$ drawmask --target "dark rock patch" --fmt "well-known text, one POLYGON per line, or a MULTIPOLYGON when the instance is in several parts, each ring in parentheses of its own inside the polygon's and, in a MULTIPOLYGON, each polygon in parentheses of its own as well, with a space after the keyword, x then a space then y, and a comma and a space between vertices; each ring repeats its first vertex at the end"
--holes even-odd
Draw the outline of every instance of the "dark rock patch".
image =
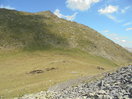
POLYGON ((49 71, 56 70, 58 68, 52 67, 51 68, 47 68, 44 70, 49 71))
POLYGON ((39 74, 50 71, 56 70, 58 68, 52 67, 51 68, 47 68, 43 70, 39 69, 37 70, 33 70, 25 74, 39 74))
POLYGON ((37 74, 44 73, 44 71, 42 70, 32 70, 34 71, 30 71, 29 74, 37 74))
POLYGON ((103 67, 97 66, 97 69, 100 70, 105 70, 103 67))

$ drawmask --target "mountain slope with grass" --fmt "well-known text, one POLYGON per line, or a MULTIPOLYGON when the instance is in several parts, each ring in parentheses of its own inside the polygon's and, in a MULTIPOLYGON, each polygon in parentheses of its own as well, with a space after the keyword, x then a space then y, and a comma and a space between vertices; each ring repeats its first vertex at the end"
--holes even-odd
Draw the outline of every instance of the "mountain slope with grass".
POLYGON ((67 21, 63 19, 61 19, 56 16, 49 11, 42 12, 36 13, 30 13, 14 11, 2 9, 0 9, 0 46, 6 48, 18 48, 34 50, 52 48, 67 48, 71 49, 73 48, 77 48, 86 52, 91 53, 95 55, 104 57, 119 62, 128 62, 132 60, 132 54, 131 54, 123 48, 100 34, 96 31, 86 26, 73 22, 67 21))
POLYGON ((106 38, 102 35, 96 31, 84 25, 58 18, 58 17, 53 14, 49 11, 42 12, 36 13, 30 13, 4 9, 0 9, 0 98, 3 97, 6 99, 13 97, 20 96, 24 95, 24 94, 37 92, 43 90, 47 90, 51 86, 57 83, 84 76, 91 76, 111 70, 117 68, 121 64, 126 64, 131 63, 132 59, 132 54, 117 44, 106 38))

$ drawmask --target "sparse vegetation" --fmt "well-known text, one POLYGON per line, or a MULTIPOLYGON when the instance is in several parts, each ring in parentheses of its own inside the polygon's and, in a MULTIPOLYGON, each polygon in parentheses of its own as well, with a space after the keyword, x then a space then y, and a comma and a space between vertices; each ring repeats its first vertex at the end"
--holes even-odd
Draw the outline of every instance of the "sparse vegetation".
POLYGON ((0 54, 0 70, 1 68, 0 75, 0 95, 7 97, 5 98, 17 96, 29 93, 37 92, 43 90, 45 90, 52 85, 70 79, 78 78, 78 77, 90 75, 94 75, 117 67, 118 66, 111 61, 101 57, 96 57, 86 53, 78 50, 74 51, 70 50, 71 51, 66 50, 54 49, 55 50, 42 51, 26 52, 28 51, 22 52, 12 52, 4 53, 0 54), (97 66, 101 66, 106 69, 104 70, 99 70, 98 71, 97 66), (54 67, 54 68, 57 68, 53 70, 50 70, 54 67), (37 71, 34 70, 39 70, 37 71), (77 72, 75 73, 72 72, 77 72))

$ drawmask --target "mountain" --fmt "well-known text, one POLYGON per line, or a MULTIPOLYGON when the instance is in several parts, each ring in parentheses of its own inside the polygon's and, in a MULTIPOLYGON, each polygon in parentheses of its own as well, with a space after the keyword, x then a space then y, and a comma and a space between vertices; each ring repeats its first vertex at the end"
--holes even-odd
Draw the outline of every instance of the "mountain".
POLYGON ((6 99, 11 99, 12 97, 21 96, 28 93, 32 93, 41 91, 46 90, 51 86, 57 83, 84 76, 90 76, 97 75, 104 72, 107 72, 114 69, 123 64, 128 64, 132 62, 132 54, 124 48, 110 40, 91 28, 81 24, 74 22, 69 21, 59 18, 51 12, 47 11, 35 13, 31 13, 4 9, 0 9, 0 79, 0 97, 4 97, 6 99))
POLYGON ((132 52, 132 48, 125 48, 130 52, 132 52))
POLYGON ((67 49, 77 48, 86 52, 91 53, 95 55, 104 57, 119 62, 128 62, 132 60, 132 54, 127 51, 123 48, 117 44, 106 38, 102 35, 96 31, 88 27, 81 24, 75 23, 77 22, 72 22, 62 19, 59 18, 53 14, 49 11, 42 12, 36 13, 31 13, 14 11, 12 10, 0 9, 0 44, 1 48, 14 48, 29 49, 33 49, 35 50, 55 47, 56 48, 69 48, 67 49))

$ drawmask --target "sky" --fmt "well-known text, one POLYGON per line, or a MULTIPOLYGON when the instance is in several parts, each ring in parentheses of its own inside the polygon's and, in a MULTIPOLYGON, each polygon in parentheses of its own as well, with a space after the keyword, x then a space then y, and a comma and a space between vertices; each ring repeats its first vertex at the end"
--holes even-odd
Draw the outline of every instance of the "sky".
POLYGON ((132 0, 0 0, 0 8, 3 8, 15 10, 29 12, 37 12, 49 10, 59 17, 70 21, 74 21, 85 25, 94 29, 106 37, 110 39, 124 47, 132 48, 132 0))

